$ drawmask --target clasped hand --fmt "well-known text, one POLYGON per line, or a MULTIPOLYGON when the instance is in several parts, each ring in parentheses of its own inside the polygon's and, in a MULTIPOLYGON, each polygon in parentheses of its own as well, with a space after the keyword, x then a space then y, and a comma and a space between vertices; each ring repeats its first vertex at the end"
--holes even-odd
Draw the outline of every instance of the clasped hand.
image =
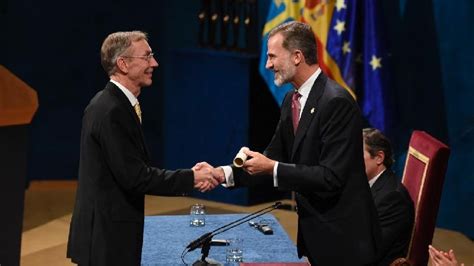
MULTIPOLYGON (((194 188, 202 192, 206 192, 211 190, 221 183, 225 182, 225 175, 224 170, 220 167, 215 168, 206 162, 198 162, 192 169, 194 173, 194 188)), ((261 175, 263 174, 272 175, 275 161, 268 158, 264 155, 258 152, 255 152, 245 148, 244 152, 248 157, 248 158, 243 165, 243 170, 252 175, 261 175)))
MULTIPOLYGON (((436 266, 458 266, 458 262, 455 255, 453 250, 452 249, 447 252, 440 250, 438 250, 431 245, 429 245, 428 250, 430 258, 431 265, 436 266)), ((464 263, 461 263, 460 266, 464 266, 464 263)))
POLYGON ((195 165, 192 169, 194 173, 194 188, 201 192, 205 192, 209 191, 213 189, 218 185, 225 181, 225 177, 223 169, 219 167, 215 168, 206 162, 200 162, 195 165))

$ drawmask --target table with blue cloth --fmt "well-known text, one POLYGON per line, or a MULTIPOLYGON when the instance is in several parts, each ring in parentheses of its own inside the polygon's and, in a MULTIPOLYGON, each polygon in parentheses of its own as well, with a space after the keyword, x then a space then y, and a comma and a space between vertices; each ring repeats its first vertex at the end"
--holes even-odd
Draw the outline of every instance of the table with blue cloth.
MULTIPOLYGON (((191 227, 189 224, 189 215, 157 216, 145 216, 145 222, 142 255, 142 265, 183 265, 181 255, 186 246, 192 241, 207 233, 247 215, 248 214, 226 214, 222 215, 206 215, 206 224, 202 227, 191 227)), ((304 262, 297 257, 296 247, 286 233, 274 216, 270 214, 266 214, 261 217, 255 218, 254 221, 258 222, 263 219, 270 220, 273 235, 265 235, 261 232, 247 223, 242 224, 223 233, 215 236, 213 239, 221 239, 226 240, 232 238, 239 238, 243 239, 243 262, 304 262)), ((224 264, 226 256, 226 246, 211 246, 210 252, 208 257, 224 264)), ((195 261, 201 258, 201 249, 199 248, 191 252, 184 257, 186 264, 191 264, 195 261)))

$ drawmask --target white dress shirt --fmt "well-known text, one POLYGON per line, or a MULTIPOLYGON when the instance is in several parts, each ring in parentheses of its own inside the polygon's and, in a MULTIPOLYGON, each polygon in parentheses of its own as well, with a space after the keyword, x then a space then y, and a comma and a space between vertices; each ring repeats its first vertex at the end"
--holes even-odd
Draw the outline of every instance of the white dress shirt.
POLYGON ((384 172, 386 169, 383 169, 382 171, 373 178, 368 181, 369 182, 369 186, 372 187, 373 185, 377 180, 384 172))
POLYGON ((114 80, 111 79, 110 82, 114 83, 125 95, 130 102, 132 106, 134 106, 138 103, 138 99, 124 86, 118 82, 114 80))

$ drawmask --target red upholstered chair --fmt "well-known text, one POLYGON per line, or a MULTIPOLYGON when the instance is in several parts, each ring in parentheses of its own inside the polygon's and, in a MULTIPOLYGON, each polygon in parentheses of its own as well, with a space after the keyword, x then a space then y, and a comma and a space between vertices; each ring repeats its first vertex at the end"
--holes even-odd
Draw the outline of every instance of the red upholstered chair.
POLYGON ((407 259, 411 265, 427 265, 428 259, 428 245, 431 244, 434 232, 444 179, 447 167, 450 150, 448 146, 423 131, 414 131, 411 137, 403 175, 402 182, 407 189, 415 205, 415 219, 410 243, 407 256, 407 259))

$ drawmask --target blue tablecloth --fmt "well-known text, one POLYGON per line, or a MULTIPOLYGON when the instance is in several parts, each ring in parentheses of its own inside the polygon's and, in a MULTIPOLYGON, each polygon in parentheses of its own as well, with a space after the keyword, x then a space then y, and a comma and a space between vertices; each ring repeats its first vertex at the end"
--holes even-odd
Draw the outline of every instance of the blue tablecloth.
MULTIPOLYGON (((146 216, 145 221, 144 236, 142 256, 142 265, 182 265, 181 253, 189 243, 204 234, 233 221, 245 216, 247 214, 227 214, 223 215, 206 215, 206 225, 203 227, 193 227, 189 226, 189 216, 185 215, 161 216, 146 216)), ((220 239, 239 238, 243 239, 243 258, 244 262, 303 262, 297 256, 296 247, 273 215, 267 214, 254 220, 258 222, 262 219, 270 219, 272 222, 273 235, 265 235, 256 229, 245 223, 214 237, 213 239, 220 239)), ((209 257, 225 264, 225 246, 212 246, 209 255, 209 257)), ((201 258, 200 247, 184 256, 187 264, 191 264, 201 258)))

